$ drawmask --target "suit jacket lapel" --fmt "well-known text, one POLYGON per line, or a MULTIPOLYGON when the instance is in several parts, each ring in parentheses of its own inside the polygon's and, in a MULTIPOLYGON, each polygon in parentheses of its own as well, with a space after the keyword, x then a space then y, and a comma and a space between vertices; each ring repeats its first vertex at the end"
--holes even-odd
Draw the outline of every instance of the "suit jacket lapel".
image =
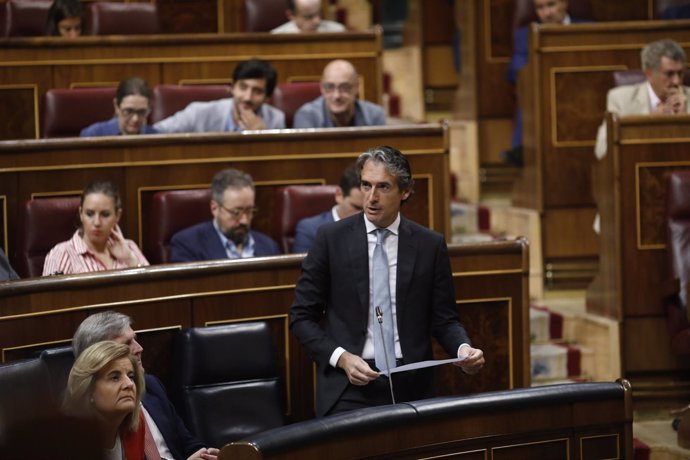
POLYGON ((348 235, 347 242, 345 246, 347 260, 352 269, 349 273, 355 274, 355 282, 361 309, 365 312, 369 312, 369 271, 368 248, 366 229, 364 222, 364 216, 360 213, 357 218, 352 219, 349 229, 350 234, 348 235))
POLYGON ((406 301, 407 295, 412 279, 416 262, 417 246, 417 242, 414 237, 414 233, 409 223, 402 215, 399 230, 397 264, 396 295, 396 311, 399 313, 396 315, 398 319, 402 317, 401 313, 406 307, 406 301))
POLYGON ((633 101, 635 105, 634 110, 630 113, 646 114, 650 114, 650 107, 651 103, 645 82, 638 85, 634 94, 633 101))

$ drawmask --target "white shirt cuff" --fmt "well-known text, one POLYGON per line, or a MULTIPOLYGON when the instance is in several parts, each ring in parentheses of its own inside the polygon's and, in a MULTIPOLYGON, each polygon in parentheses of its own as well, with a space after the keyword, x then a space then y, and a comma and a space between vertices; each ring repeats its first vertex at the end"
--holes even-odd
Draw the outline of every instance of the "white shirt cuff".
POLYGON ((329 364, 333 367, 337 367, 337 363, 342 354, 347 350, 343 349, 345 348, 339 347, 334 350, 329 360, 329 364))
POLYGON ((460 345, 457 352, 457 356, 459 359, 464 357, 467 356, 463 353, 461 356, 461 351, 463 347, 466 347, 471 348, 471 347, 468 343, 464 343, 460 345))

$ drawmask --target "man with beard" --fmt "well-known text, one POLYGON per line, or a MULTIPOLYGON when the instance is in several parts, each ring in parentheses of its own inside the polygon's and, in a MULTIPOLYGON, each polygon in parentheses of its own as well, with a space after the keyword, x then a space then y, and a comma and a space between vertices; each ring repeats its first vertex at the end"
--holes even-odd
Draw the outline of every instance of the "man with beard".
POLYGON ((285 117, 284 112, 264 102, 273 94, 278 74, 268 62, 258 59, 251 59, 239 63, 233 73, 232 97, 206 102, 192 102, 184 109, 167 118, 155 123, 154 128, 161 133, 185 132, 237 132, 247 130, 285 129, 285 117))
POLYGON ((305 104, 295 113, 293 125, 294 128, 317 128, 386 125, 385 113, 382 107, 373 103, 358 99, 359 83, 359 78, 355 68, 349 61, 338 59, 328 63, 324 69, 321 80, 321 96, 314 100, 305 104))
POLYGON ((277 255, 281 253, 276 242, 266 235, 251 229, 251 221, 257 211, 255 204, 255 185, 250 175, 235 169, 228 169, 218 172, 214 177, 212 183, 212 197, 210 203, 210 209, 213 216, 212 220, 198 224, 178 232, 172 238, 170 244, 170 262, 198 261, 231 258, 242 258, 277 255))

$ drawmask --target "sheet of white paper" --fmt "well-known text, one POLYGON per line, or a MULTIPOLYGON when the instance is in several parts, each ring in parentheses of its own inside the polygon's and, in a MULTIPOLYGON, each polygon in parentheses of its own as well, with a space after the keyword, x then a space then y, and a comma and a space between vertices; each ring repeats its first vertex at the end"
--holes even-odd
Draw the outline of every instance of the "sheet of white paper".
MULTIPOLYGON (((390 370, 390 374, 407 371, 436 366, 463 361, 466 358, 450 358, 452 359, 438 360, 430 360, 413 363, 396 367, 390 370)), ((383 371, 379 373, 383 375, 388 375, 387 371, 383 371)))

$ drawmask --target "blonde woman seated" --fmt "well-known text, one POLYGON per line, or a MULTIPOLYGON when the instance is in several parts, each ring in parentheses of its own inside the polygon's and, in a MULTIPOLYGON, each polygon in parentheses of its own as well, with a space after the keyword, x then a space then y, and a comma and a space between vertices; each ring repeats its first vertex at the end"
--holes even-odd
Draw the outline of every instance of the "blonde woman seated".
POLYGON ((133 240, 125 239, 118 225, 123 210, 119 193, 112 183, 105 181, 95 181, 88 185, 82 193, 79 214, 81 225, 70 240, 57 244, 47 255, 44 264, 43 275, 81 273, 150 265, 133 240))
POLYGON ((102 443, 105 453, 103 458, 107 460, 144 460, 145 428, 140 410, 141 399, 145 389, 143 373, 134 356, 130 352, 129 346, 110 341, 102 341, 94 344, 86 349, 76 360, 70 372, 63 407, 67 414, 93 420, 97 425, 102 435, 102 443))

